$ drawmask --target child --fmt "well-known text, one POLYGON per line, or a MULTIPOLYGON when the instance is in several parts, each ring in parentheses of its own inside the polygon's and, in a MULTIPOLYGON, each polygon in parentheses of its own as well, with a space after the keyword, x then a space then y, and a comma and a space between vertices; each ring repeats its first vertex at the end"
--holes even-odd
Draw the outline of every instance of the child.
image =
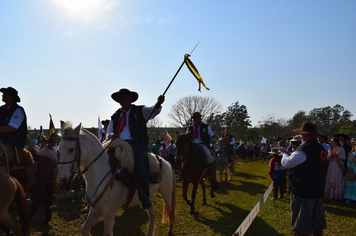
POLYGON ((270 167, 269 174, 273 182, 273 194, 274 194, 272 199, 277 199, 278 197, 278 188, 280 192, 280 198, 282 199, 284 198, 283 191, 283 174, 281 162, 281 156, 278 152, 278 148, 272 148, 272 151, 268 153, 271 154, 273 156, 269 164, 270 167))

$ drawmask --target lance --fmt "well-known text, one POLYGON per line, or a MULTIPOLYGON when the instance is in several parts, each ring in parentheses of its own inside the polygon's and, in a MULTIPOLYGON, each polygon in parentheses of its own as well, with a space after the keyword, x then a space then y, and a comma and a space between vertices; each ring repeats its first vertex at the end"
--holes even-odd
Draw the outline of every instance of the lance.
MULTIPOLYGON (((194 51, 196 47, 197 47, 200 42, 200 40, 195 46, 191 52, 190 54, 185 54, 184 59, 182 63, 177 71, 170 82, 162 95, 163 96, 165 96, 166 93, 175 79, 178 74, 185 63, 186 59, 186 58, 190 57, 190 56, 194 51)), ((145 123, 141 128, 140 130, 135 138, 136 139, 139 135, 144 127, 150 119, 157 107, 157 103, 156 103, 153 110, 152 111, 145 123)))

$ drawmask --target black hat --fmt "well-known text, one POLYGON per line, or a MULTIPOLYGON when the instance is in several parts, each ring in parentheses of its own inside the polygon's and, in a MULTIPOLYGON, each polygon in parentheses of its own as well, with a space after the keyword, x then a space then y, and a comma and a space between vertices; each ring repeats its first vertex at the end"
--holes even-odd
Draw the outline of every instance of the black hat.
POLYGON ((334 137, 340 138, 338 137, 343 136, 345 140, 351 140, 351 139, 348 135, 340 133, 339 134, 335 134, 334 137))
POLYGON ((132 99, 131 98, 131 102, 135 102, 138 98, 138 94, 136 92, 128 90, 129 89, 122 88, 124 89, 121 89, 117 92, 116 92, 111 95, 112 99, 116 101, 117 102, 119 102, 119 97, 123 95, 124 94, 130 94, 132 99))
POLYGON ((199 117, 204 116, 199 113, 201 112, 195 112, 192 114, 192 118, 191 116, 192 120, 195 116, 201 116, 199 117))
POLYGON ((4 93, 5 92, 9 92, 11 95, 15 96, 15 100, 16 102, 20 102, 20 96, 19 98, 17 90, 11 87, 7 87, 9 88, 2 88, 1 87, 0 92, 4 93))

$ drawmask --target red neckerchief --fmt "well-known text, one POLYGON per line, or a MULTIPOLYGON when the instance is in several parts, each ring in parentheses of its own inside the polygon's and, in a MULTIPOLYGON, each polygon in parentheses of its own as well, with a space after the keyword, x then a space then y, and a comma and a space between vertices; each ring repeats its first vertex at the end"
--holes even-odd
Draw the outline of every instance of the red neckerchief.
POLYGON ((122 132, 124 128, 127 124, 127 114, 126 116, 127 111, 121 110, 121 115, 118 122, 116 129, 116 132, 115 133, 119 136, 121 132, 122 132))
POLYGON ((194 123, 193 125, 194 127, 194 134, 193 138, 194 140, 198 139, 199 135, 199 130, 198 129, 201 123, 197 124, 194 123))

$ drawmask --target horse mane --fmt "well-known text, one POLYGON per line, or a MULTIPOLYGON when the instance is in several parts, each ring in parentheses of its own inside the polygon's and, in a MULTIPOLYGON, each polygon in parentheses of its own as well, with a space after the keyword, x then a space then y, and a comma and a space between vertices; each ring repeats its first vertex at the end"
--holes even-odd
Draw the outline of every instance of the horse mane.
POLYGON ((69 121, 65 121, 67 122, 63 123, 63 129, 61 129, 61 137, 64 138, 71 138, 72 136, 72 134, 74 130, 72 126, 72 123, 69 121))

